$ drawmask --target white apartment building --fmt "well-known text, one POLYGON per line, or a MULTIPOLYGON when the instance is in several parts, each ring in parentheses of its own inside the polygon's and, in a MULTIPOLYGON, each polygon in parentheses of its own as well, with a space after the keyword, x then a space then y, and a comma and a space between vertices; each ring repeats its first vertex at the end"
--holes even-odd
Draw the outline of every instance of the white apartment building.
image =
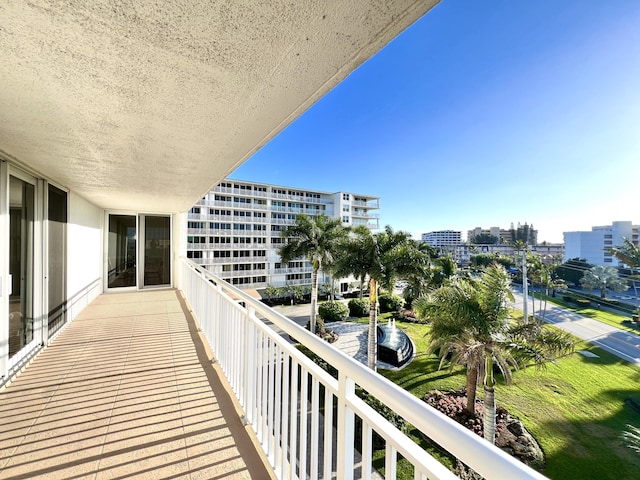
MULTIPOLYGON (((471 257, 478 254, 498 254, 508 256, 513 256, 516 252, 515 248, 510 244, 482 244, 472 245, 465 243, 457 246, 454 251, 454 259, 461 265, 469 265, 471 257)), ((543 261, 549 263, 563 256, 564 248, 563 244, 542 243, 544 244, 532 245, 528 247, 530 252, 535 255, 541 257, 543 261)))
POLYGON ((583 258, 593 265, 610 265, 615 266, 622 265, 608 250, 610 247, 622 245, 625 238, 631 241, 633 244, 638 245, 640 225, 633 225, 631 221, 615 221, 611 225, 605 226, 596 226, 592 227, 591 231, 584 231, 564 232, 565 253, 563 257, 565 261, 572 258, 583 258))
MULTIPOLYGON (((379 198, 347 192, 329 193, 318 191, 227 179, 216 186, 192 208, 188 215, 187 236, 187 257, 234 285, 248 289, 260 289, 268 286, 311 285, 312 266, 306 259, 300 259, 282 265, 278 252, 284 241, 280 233, 288 226, 294 224, 297 215, 302 213, 311 216, 322 214, 335 218, 340 218, 345 226, 363 225, 373 230, 379 229, 379 214, 371 212, 379 208, 379 198)), ((325 272, 321 272, 320 283, 328 283, 329 277, 325 272)), ((340 286, 340 291, 346 291, 349 282, 343 282, 340 286)))
POLYGON ((462 231, 446 230, 439 230, 421 234, 421 241, 422 241, 436 248, 441 253, 453 253, 457 245, 462 243, 462 231))

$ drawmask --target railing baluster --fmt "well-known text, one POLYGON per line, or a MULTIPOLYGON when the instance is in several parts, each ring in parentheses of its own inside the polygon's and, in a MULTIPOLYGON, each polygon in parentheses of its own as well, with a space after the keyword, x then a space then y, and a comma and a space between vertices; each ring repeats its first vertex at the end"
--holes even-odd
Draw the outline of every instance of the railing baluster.
POLYGON ((310 463, 311 461, 310 479, 315 480, 318 478, 318 455, 320 431, 319 430, 319 382, 312 374, 312 388, 311 411, 311 450, 310 452, 311 456, 310 463))
POLYGON ((247 333, 245 336, 245 349, 243 353, 246 359, 245 386, 245 397, 243 406, 247 423, 253 424, 255 416, 254 408, 255 390, 255 385, 256 379, 255 372, 256 366, 255 364, 256 352, 255 329, 250 321, 248 322, 247 333))
POLYGON ((290 442, 291 447, 289 452, 290 472, 289 478, 293 479, 297 477, 296 468, 299 463, 298 437, 298 433, 300 430, 298 401, 299 377, 300 367, 296 360, 292 360, 291 375, 291 385, 290 422, 291 437, 290 442))
POLYGON ((385 449, 385 479, 388 479, 392 480, 396 478, 397 452, 394 446, 387 442, 385 449))
POLYGON ((281 420, 282 398, 282 374, 281 353, 280 349, 276 344, 275 349, 274 367, 275 369, 275 385, 274 418, 274 461, 273 465, 275 470, 278 471, 281 464, 281 441, 282 425, 281 420))
POLYGON ((362 480, 371 480, 372 476, 372 439, 373 433, 371 425, 363 419, 362 422, 362 445, 361 449, 362 453, 362 480))
POLYGON ((289 401, 291 394, 289 387, 290 383, 290 370, 289 366, 291 357, 283 351, 282 380, 282 396, 281 413, 282 417, 281 421, 282 431, 280 455, 281 455, 280 462, 281 462, 280 477, 283 479, 287 477, 287 453, 292 446, 289 439, 289 423, 288 419, 290 414, 289 407, 289 401))
POLYGON ((324 388, 324 426, 323 430, 324 434, 324 465, 322 478, 326 479, 331 478, 332 467, 333 449, 333 395, 328 388, 324 388))
POLYGON ((261 409, 262 413, 262 437, 261 442, 265 448, 265 452, 269 457, 270 451, 269 431, 268 416, 269 388, 268 384, 269 380, 269 361, 268 356, 269 344, 268 346, 269 340, 267 336, 263 333, 262 342, 262 370, 263 374, 262 379, 262 405, 261 409))
POLYGON ((354 411, 349 407, 348 402, 349 398, 355 395, 355 382, 341 373, 339 373, 338 406, 337 459, 337 474, 338 478, 349 480, 353 480, 354 448, 354 426, 355 418, 354 411))
POLYGON ((300 401, 300 435, 299 439, 300 443, 300 455, 299 459, 300 467, 300 472, 299 474, 300 478, 306 479, 307 471, 307 454, 308 456, 307 448, 308 442, 307 427, 308 417, 307 419, 308 405, 308 375, 306 369, 302 366, 300 401))

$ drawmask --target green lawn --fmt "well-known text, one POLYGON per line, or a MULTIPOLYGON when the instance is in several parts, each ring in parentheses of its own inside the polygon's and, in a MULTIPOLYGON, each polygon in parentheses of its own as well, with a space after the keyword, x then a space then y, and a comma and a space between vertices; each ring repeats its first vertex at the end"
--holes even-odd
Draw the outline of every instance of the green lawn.
MULTIPOLYGON (((623 445, 621 436, 627 424, 640 426, 640 414, 624 403, 631 395, 640 398, 640 368, 625 362, 602 350, 585 343, 577 343, 576 350, 587 350, 596 354, 599 358, 587 358, 576 352, 541 371, 529 368, 516 372, 511 387, 500 384, 496 387, 497 402, 519 418, 540 443, 546 455, 547 465, 543 473, 553 480, 584 478, 625 480, 637 479, 640 471, 640 455, 623 445)), ((418 354, 410 365, 399 371, 379 371, 387 378, 419 397, 431 389, 457 389, 464 386, 464 370, 459 366, 451 373, 447 370, 438 370, 438 362, 434 355, 425 355, 428 326, 398 322, 398 326, 406 331, 415 342, 418 354)))

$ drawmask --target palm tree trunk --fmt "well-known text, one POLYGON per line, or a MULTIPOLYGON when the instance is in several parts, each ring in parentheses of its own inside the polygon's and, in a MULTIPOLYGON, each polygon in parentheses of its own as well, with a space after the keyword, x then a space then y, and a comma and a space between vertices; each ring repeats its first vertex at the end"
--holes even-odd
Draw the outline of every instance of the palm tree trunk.
POLYGON ((531 282, 532 286, 531 296, 532 302, 532 310, 531 315, 534 322, 535 320, 535 292, 534 285, 533 281, 531 282))
POLYGON ((483 419, 484 435, 485 440, 489 441, 490 443, 495 444, 495 432, 496 412, 494 388, 488 385, 484 385, 484 415, 483 419))
POLYGON ((335 286, 334 279, 331 275, 330 280, 330 299, 331 301, 335 301, 335 286))
POLYGON ((368 367, 376 372, 377 354, 377 297, 378 285, 376 279, 370 279, 370 304, 368 338, 368 347, 367 351, 368 367))
POLYGON ((493 355, 491 351, 488 351, 486 357, 484 387, 484 414, 483 419, 484 439, 495 445, 495 424, 496 416, 495 395, 493 385, 494 381, 493 376, 493 355))
POLYGON ((475 417, 475 411, 476 395, 478 379, 478 369, 477 365, 467 367, 466 383, 466 387, 467 403, 465 408, 465 412, 469 415, 475 417))
POLYGON ((311 333, 315 334, 316 324, 317 299, 318 293, 318 274, 319 266, 314 261, 314 267, 312 275, 312 283, 311 302, 310 329, 311 333))

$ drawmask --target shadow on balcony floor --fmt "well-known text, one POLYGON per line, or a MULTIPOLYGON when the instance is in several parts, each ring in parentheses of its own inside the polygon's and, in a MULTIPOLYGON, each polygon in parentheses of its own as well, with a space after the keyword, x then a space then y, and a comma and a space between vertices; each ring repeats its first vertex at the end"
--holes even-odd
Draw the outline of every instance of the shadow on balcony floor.
POLYGON ((259 478, 272 478, 250 436, 241 424, 221 374, 211 363, 193 320, 176 290, 101 295, 90 305, 8 386, 0 392, 0 479, 45 478, 49 479, 78 478, 259 478))

